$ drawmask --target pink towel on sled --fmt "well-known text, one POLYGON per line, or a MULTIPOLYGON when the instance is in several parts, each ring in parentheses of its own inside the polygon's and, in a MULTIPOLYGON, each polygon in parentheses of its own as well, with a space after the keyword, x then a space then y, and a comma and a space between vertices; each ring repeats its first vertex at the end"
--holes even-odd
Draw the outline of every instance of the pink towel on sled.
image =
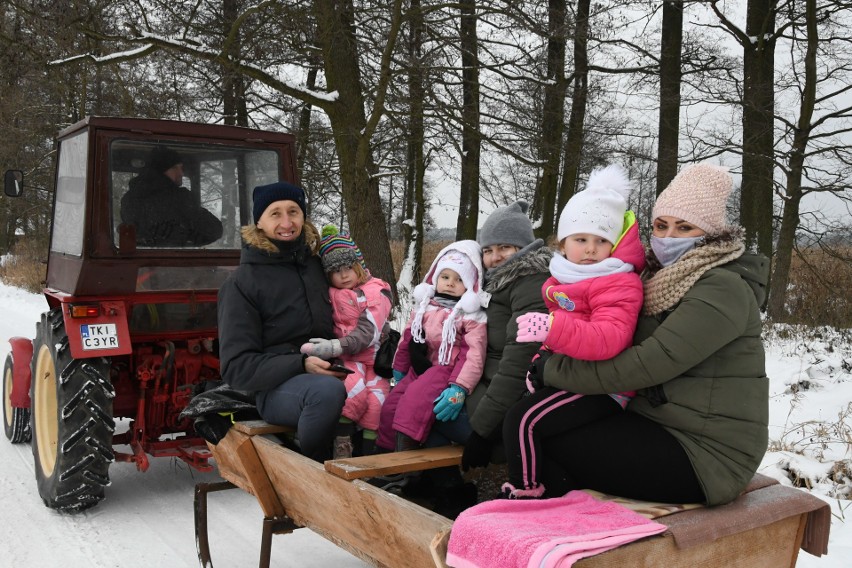
POLYGON ((647 519, 617 503, 600 501, 581 491, 572 491, 562 497, 542 500, 495 500, 479 504, 461 513, 453 525, 448 545, 447 565, 457 568, 525 568, 566 568, 572 566, 575 561, 666 530, 666 526, 647 519))

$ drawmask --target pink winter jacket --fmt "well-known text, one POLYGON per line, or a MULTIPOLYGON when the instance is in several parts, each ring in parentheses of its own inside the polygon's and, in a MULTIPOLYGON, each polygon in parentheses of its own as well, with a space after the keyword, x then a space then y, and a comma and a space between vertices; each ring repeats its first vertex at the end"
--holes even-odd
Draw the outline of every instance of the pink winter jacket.
POLYGON ((347 360, 360 361, 372 366, 379 343, 380 333, 391 311, 390 292, 390 285, 379 278, 371 277, 363 284, 352 290, 329 287, 329 294, 333 310, 334 332, 336 337, 343 338, 350 335, 355 329, 362 318, 369 322, 372 336, 367 347, 357 353, 345 355, 347 360))
MULTIPOLYGON (((454 367, 448 382, 460 385, 470 394, 478 383, 483 371, 487 339, 486 315, 482 309, 470 314, 460 313, 455 321, 456 329, 456 336, 451 353, 450 366, 454 367)), ((423 328, 426 340, 428 354, 433 365, 438 365, 438 355, 441 342, 443 325, 451 310, 442 307, 432 299, 423 315, 423 328)), ((393 365, 394 369, 407 373, 411 367, 408 349, 411 341, 410 329, 414 314, 413 311, 397 350, 393 365)))
POLYGON ((631 215, 631 222, 610 255, 634 266, 634 272, 616 274, 588 279, 572 284, 561 284, 555 277, 550 277, 542 287, 543 298, 552 316, 549 333, 543 345, 553 351, 581 360, 605 360, 613 357, 631 345, 643 301, 643 287, 639 274, 645 267, 645 256, 638 232, 638 227, 631 215))

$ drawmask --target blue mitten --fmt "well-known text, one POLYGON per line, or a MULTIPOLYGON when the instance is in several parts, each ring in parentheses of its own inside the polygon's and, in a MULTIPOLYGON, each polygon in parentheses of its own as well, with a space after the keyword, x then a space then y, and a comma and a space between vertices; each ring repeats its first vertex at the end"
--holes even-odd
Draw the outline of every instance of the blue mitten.
POLYGON ((406 374, 402 371, 393 368, 392 373, 391 385, 392 387, 402 381, 406 374))
POLYGON ((444 422, 455 420, 463 407, 466 396, 465 390, 456 384, 452 384, 445 389, 438 398, 435 399, 435 405, 433 410, 437 420, 444 422))

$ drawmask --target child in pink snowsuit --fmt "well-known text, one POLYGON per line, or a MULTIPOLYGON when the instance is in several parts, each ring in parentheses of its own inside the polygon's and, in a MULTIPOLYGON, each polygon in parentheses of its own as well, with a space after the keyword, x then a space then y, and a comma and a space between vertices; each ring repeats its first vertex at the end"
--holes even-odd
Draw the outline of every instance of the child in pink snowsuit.
POLYGON ((490 295, 482 291, 482 269, 480 247, 474 240, 454 242, 441 250, 432 264, 424 280, 413 291, 415 307, 399 344, 393 365, 394 376, 399 381, 392 390, 382 410, 377 446, 386 450, 412 449, 425 441, 435 420, 450 421, 458 417, 467 395, 471 393, 482 375, 486 346, 486 317, 482 307, 487 305, 490 295))
POLYGON ((624 409, 635 392, 583 396, 544 386, 541 380, 543 365, 550 353, 557 352, 581 360, 601 360, 610 359, 631 345, 643 301, 643 288, 639 273, 644 269, 645 257, 634 214, 626 208, 632 185, 621 166, 612 165, 592 172, 585 190, 574 195, 565 206, 559 220, 557 235, 560 254, 555 254, 550 264, 551 277, 543 284, 542 293, 550 314, 528 313, 518 317, 518 342, 541 341, 542 348, 533 360, 527 379, 529 389, 533 394, 516 403, 507 414, 502 426, 510 480, 502 486, 504 496, 510 498, 536 498, 544 496, 545 488, 541 481, 546 460, 542 454, 541 438, 553 436, 624 409))
POLYGON ((389 382, 375 373, 374 362, 381 335, 392 307, 390 285, 384 281, 371 276, 365 265, 361 252, 348 233, 339 230, 333 225, 326 225, 323 229, 319 252, 330 283, 329 294, 332 305, 335 339, 312 339, 301 347, 301 353, 316 355, 328 360, 334 359, 352 371, 344 380, 347 396, 334 445, 334 459, 351 457, 353 450, 352 438, 357 427, 362 429, 363 443, 361 454, 374 453, 381 408, 389 391, 389 382))

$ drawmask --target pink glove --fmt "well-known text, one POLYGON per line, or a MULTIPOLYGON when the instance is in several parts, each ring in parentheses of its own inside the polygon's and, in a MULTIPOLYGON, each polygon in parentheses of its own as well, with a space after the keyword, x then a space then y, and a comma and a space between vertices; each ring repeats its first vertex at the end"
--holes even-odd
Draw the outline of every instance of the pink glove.
POLYGON ((517 342, 544 342, 550 329, 549 319, 550 315, 536 312, 530 312, 515 318, 518 325, 517 342))

